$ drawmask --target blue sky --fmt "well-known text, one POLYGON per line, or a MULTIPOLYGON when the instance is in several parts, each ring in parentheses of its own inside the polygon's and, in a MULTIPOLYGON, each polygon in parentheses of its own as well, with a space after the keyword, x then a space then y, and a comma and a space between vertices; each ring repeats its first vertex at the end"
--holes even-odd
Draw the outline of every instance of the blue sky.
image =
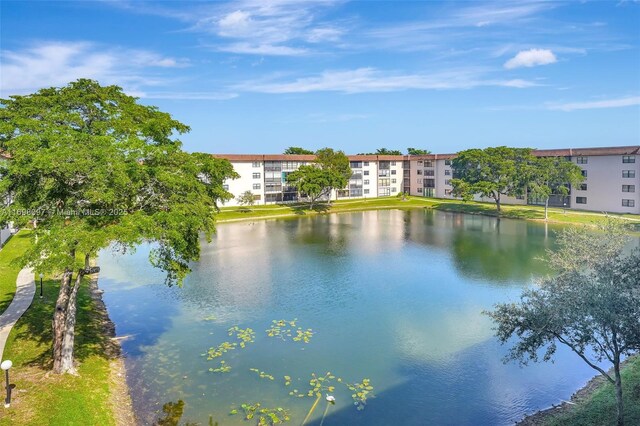
POLYGON ((291 145, 315 149, 327 146, 353 153, 373 151, 381 147, 406 151, 407 147, 425 148, 443 154, 468 148, 502 145, 542 148, 610 146, 640 144, 640 4, 636 1, 551 2, 507 1, 492 2, 251 0, 232 2, 168 2, 117 1, 37 2, 1 1, 0 96, 30 93, 42 87, 59 86, 81 77, 92 78, 104 84, 117 84, 146 104, 155 105, 193 128, 181 138, 187 150, 221 153, 279 153, 291 145))

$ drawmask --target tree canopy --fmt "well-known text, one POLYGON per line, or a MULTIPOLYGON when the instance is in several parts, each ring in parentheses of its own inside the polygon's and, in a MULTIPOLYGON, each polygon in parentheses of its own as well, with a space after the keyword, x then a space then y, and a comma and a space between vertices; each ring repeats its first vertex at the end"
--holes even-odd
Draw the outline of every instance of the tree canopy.
POLYGON ((393 150, 385 148, 380 148, 375 151, 377 152, 369 153, 360 153, 357 155, 402 155, 402 152, 398 150, 393 150))
POLYGON ((309 150, 299 147, 294 147, 292 146, 287 148, 284 152, 285 155, 313 155, 314 153, 313 151, 309 150))
POLYGON ((89 260, 99 250, 109 246, 122 250, 133 250, 142 242, 155 243, 149 259, 153 265, 166 271, 168 284, 180 283, 189 271, 189 262, 197 260, 200 252, 199 242, 201 234, 209 239, 214 231, 214 215, 220 202, 233 197, 223 187, 223 180, 237 176, 229 162, 207 154, 183 152, 175 135, 189 131, 188 127, 155 107, 138 104, 136 98, 127 95, 117 86, 100 86, 96 81, 81 79, 61 88, 47 88, 27 96, 14 96, 0 101, 0 148, 11 156, 0 178, 0 193, 9 195, 12 205, 2 207, 2 218, 23 225, 34 222, 33 243, 20 262, 42 272, 63 273, 54 322, 54 370, 61 372, 74 369, 68 358, 61 365, 62 338, 69 339, 72 353, 75 318, 75 293, 84 273, 90 273, 89 260), (76 283, 71 289, 70 282, 75 269, 77 273, 76 283), (77 255, 84 257, 84 264, 78 264, 77 255))
POLYGON ((315 163, 311 165, 302 166, 287 176, 287 181, 291 183, 297 188, 299 192, 306 194, 310 200, 312 209, 314 203, 319 199, 323 197, 328 197, 330 203, 331 194, 332 190, 343 188, 347 185, 352 173, 348 157, 341 151, 335 151, 330 148, 324 148, 319 150, 315 153, 316 157, 315 163))
POLYGON ((577 185, 584 180, 580 167, 562 157, 539 157, 532 160, 529 176, 529 196, 544 200, 545 210, 545 220, 548 220, 548 210, 549 198, 553 195, 558 195, 567 196, 570 191, 569 187, 577 185))
POLYGON ((522 195, 525 193, 529 170, 529 165, 533 160, 530 148, 513 148, 501 146, 482 149, 471 149, 460 152, 452 162, 454 179, 451 180, 454 195, 459 196, 466 200, 477 194, 494 199, 498 212, 500 211, 501 195, 510 196, 522 195))
POLYGON ((409 147, 407 150, 408 155, 426 155, 431 154, 431 150, 413 148, 409 147))
POLYGON ((523 292, 519 303, 506 303, 497 305, 494 311, 488 313, 497 325, 496 334, 503 344, 513 344, 505 360, 517 360, 524 364, 531 360, 537 362, 541 353, 544 361, 551 360, 559 344, 566 346, 574 352, 587 364, 600 373, 615 386, 618 413, 617 422, 620 426, 624 424, 624 411, 620 370, 622 358, 640 351, 640 249, 628 255, 624 252, 627 240, 623 226, 611 220, 600 225, 600 233, 584 228, 568 228, 559 235, 559 250, 549 252, 549 262, 556 275, 542 280, 538 285, 523 292), (613 366, 613 373, 607 372, 608 368, 599 366, 604 361, 613 366))

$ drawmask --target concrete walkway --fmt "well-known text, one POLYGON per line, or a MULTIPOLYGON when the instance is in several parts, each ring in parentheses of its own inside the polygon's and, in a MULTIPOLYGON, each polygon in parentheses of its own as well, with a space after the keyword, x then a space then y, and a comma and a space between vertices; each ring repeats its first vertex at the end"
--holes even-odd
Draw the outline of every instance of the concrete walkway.
POLYGON ((0 360, 3 360, 3 353, 6 342, 10 332, 17 321, 30 306, 34 297, 36 288, 35 283, 35 277, 32 268, 24 268, 19 273, 16 280, 16 292, 12 301, 8 308, 0 316, 0 360))

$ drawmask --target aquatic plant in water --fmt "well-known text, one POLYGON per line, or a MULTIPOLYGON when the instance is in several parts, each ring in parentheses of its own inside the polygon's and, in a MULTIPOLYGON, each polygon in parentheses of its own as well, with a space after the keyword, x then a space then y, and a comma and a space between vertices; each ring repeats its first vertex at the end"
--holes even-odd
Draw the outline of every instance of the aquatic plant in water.
MULTIPOLYGON (((296 389, 290 392, 289 391, 289 395, 299 397, 314 397, 312 396, 320 397, 323 392, 333 392, 336 387, 330 384, 332 380, 337 377, 330 372, 328 372, 323 376, 318 376, 314 373, 311 374, 311 378, 309 382, 310 389, 305 392, 300 392, 296 389)), ((341 377, 336 380, 342 381, 341 377)))
POLYGON ((358 410, 363 410, 366 404, 368 398, 372 398, 376 396, 373 393, 373 387, 370 383, 370 380, 365 378, 360 383, 348 384, 347 382, 346 386, 353 392, 351 396, 358 410))
POLYGON ((221 360, 220 363, 219 367, 215 368, 209 368, 210 373, 211 372, 218 373, 226 373, 232 370, 231 366, 227 365, 226 362, 227 361, 221 360))
POLYGON ((207 360, 211 360, 221 356, 228 351, 236 348, 237 343, 224 342, 216 347, 212 347, 208 349, 207 354, 207 360))
POLYGON ((268 374, 255 368, 250 368, 249 370, 258 374, 260 378, 265 378, 270 380, 274 380, 274 376, 268 374))
MULTIPOLYGON (((288 410, 281 407, 271 408, 262 407, 260 403, 251 404, 243 403, 240 407, 244 413, 245 420, 251 420, 257 418, 257 426, 270 426, 284 423, 290 420, 290 414, 288 410)), ((238 409, 232 409, 229 414, 234 415, 238 413, 238 409)))
POLYGON ((272 324, 270 328, 266 330, 268 337, 275 337, 285 341, 290 337, 293 337, 292 341, 301 341, 305 343, 309 343, 313 334, 313 329, 308 329, 304 330, 303 328, 297 326, 297 318, 290 321, 284 320, 272 320, 272 324), (292 336, 295 331, 296 335, 292 336))
POLYGON ((228 329, 228 335, 231 336, 235 334, 237 339, 240 340, 239 346, 243 349, 246 345, 246 343, 253 343, 255 340, 255 331, 250 328, 242 329, 237 326, 235 326, 228 329))

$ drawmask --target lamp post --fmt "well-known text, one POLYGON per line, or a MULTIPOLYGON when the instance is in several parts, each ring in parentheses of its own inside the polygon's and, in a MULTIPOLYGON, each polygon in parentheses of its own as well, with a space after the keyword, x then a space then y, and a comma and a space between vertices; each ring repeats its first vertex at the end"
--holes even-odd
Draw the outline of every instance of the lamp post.
POLYGON ((12 361, 8 360, 4 360, 0 365, 0 369, 4 370, 5 371, 6 381, 6 392, 7 394, 4 405, 5 409, 10 407, 11 395, 11 389, 9 379, 9 370, 12 366, 12 361))
POLYGON ((566 206, 567 204, 565 200, 563 203, 563 214, 566 214, 566 206))
POLYGON ((41 273, 39 274, 40 282, 40 298, 43 298, 43 273, 41 273))

